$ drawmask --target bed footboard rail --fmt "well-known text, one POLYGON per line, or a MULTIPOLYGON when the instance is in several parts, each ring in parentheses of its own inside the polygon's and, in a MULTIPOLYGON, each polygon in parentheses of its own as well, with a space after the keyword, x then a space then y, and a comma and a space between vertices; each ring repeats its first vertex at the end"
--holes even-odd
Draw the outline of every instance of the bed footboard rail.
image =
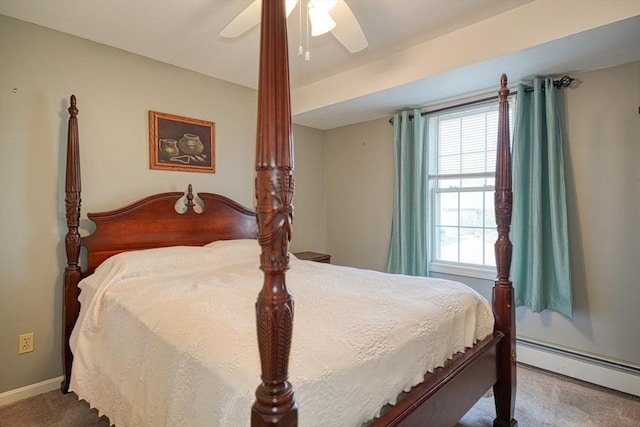
POLYGON ((431 373, 426 373, 422 382, 410 390, 399 395, 395 404, 388 404, 383 407, 379 417, 366 423, 361 427, 398 427, 451 426, 456 424, 477 401, 497 380, 497 367, 495 362, 497 353, 497 346, 504 337, 501 333, 496 332, 475 345, 470 349, 456 354, 446 362, 445 366, 436 369, 431 373))

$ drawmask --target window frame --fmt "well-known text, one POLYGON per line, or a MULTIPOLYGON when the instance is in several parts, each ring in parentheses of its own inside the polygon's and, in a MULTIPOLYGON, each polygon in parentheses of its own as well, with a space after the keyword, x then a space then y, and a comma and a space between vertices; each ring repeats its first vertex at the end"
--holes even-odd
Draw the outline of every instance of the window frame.
MULTIPOLYGON (((439 194, 447 192, 458 194, 465 192, 495 192, 495 184, 471 187, 459 187, 451 189, 438 189, 438 182, 443 179, 471 179, 475 178, 488 179, 495 177, 495 171, 489 172, 462 173, 447 175, 433 173, 429 169, 428 174, 428 187, 430 205, 429 234, 430 232, 429 271, 436 273, 490 280, 496 279, 496 266, 433 259, 440 246, 436 246, 438 236, 436 223, 439 206, 436 202, 439 194)), ((429 137, 429 116, 444 111, 454 113, 458 111, 480 110, 489 107, 498 109, 499 105, 499 97, 492 97, 470 102, 463 101, 458 104, 438 110, 426 111, 427 121, 427 133, 429 137)), ((511 120, 514 110, 512 100, 515 94, 509 97, 510 105, 509 115, 511 120)), ((486 223, 481 228, 485 230, 496 230, 495 221, 493 227, 488 227, 486 223)), ((439 153, 436 149, 436 161, 439 161, 439 153)), ((460 231, 460 218, 458 218, 458 224, 456 228, 460 231)), ((430 155, 431 153, 431 141, 428 140, 430 155)), ((483 206, 483 214, 486 219, 486 211, 483 206)), ((429 161, 431 167, 432 160, 429 161)), ((512 122, 510 119, 510 127, 512 122)))

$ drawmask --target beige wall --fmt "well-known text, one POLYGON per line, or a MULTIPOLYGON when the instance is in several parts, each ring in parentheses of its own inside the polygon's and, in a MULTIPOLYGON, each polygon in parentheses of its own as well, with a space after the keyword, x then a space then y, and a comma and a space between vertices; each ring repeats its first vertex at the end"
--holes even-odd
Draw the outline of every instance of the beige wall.
POLYGON ((313 251, 322 252, 326 251, 325 218, 325 202, 324 195, 325 191, 324 168, 324 132, 317 129, 295 125, 294 130, 295 140, 294 144, 295 160, 294 170, 295 178, 295 188, 293 234, 291 246, 291 251, 313 251))
MULTIPOLYGON (((538 315, 522 307, 517 310, 518 336, 540 341, 609 359, 640 365, 640 251, 640 120, 637 112, 640 101, 640 62, 630 64, 574 75, 581 83, 578 88, 566 90, 567 142, 567 182, 571 257, 574 288, 574 320, 569 320, 548 310, 538 315)), ((325 139, 325 166, 327 218, 327 249, 334 257, 335 263, 384 270, 388 246, 391 215, 393 171, 392 160, 392 129, 385 119, 327 131, 325 139)), ((490 299, 491 281, 449 276, 467 283, 490 299)))
POLYGON ((393 129, 386 118, 330 130, 325 132, 325 160, 326 220, 327 250, 332 256, 332 263, 371 269, 383 270, 386 263, 391 228, 393 183, 393 129))
POLYGON ((581 84, 577 89, 566 91, 567 161, 566 177, 574 306, 574 317, 572 321, 554 313, 546 312, 539 314, 520 308, 517 314, 518 327, 521 335, 545 342, 551 341, 569 347, 640 365, 640 219, 640 61, 603 70, 576 75, 581 84))
MULTIPOLYGON (((155 192, 184 191, 190 182, 196 191, 217 192, 228 196, 249 207, 253 206, 255 129, 257 97, 255 91, 0 15, 0 144, 3 154, 0 159, 0 392, 61 376, 61 303, 62 287, 61 272, 65 264, 63 241, 66 230, 64 212, 64 171, 68 99, 73 92, 78 98, 83 185, 82 204, 83 219, 87 212, 111 209, 155 192), (158 171, 148 169, 148 109, 213 121, 216 125, 216 174, 158 171), (18 334, 35 332, 35 352, 17 355, 18 334)), ((292 250, 325 249, 323 194, 322 144, 323 132, 295 125, 294 130, 296 155, 297 209, 292 250)), ((85 218, 81 224, 90 228, 85 218)))

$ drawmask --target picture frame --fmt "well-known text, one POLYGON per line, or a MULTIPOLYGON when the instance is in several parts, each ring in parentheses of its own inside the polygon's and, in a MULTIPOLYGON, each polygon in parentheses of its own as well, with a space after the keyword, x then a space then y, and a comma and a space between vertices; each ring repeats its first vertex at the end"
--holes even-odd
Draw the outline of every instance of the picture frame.
POLYGON ((197 172, 215 173, 215 123, 213 122, 149 110, 149 143, 150 169, 197 172))

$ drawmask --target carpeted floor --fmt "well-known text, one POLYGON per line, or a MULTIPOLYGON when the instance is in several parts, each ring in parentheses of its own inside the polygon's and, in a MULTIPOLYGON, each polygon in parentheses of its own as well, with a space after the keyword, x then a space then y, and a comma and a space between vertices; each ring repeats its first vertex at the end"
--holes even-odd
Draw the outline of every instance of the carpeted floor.
MULTIPOLYGON (((520 427, 640 427, 640 398, 600 387, 538 369, 518 364, 517 377, 517 390, 515 417, 520 427)), ((479 427, 492 426, 492 420, 496 416, 492 398, 482 398, 465 416, 456 426, 461 427, 479 427)))
MULTIPOLYGON (((640 398, 608 390, 525 366, 519 365, 518 370, 518 390, 515 415, 520 427, 640 427, 640 398)), ((64 395, 57 390, 27 399, 0 408, 0 427, 109 427, 109 421, 104 417, 98 417, 96 410, 90 410, 88 403, 78 401, 74 393, 64 395)), ((456 426, 461 427, 480 427, 491 426, 495 414, 492 398, 482 398, 465 416, 456 426)))

